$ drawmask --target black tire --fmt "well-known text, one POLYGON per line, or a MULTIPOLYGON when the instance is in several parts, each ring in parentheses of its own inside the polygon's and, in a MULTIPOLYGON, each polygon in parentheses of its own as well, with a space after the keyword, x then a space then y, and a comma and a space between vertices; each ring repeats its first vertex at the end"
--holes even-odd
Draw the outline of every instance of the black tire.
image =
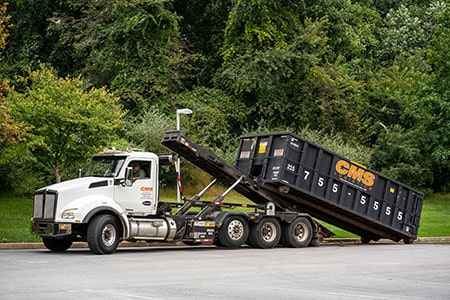
POLYGON ((251 228, 251 232, 250 232, 248 244, 253 247, 266 249, 273 248, 278 245, 281 238, 281 227, 277 219, 270 217, 262 218, 259 222, 254 224, 251 228))
POLYGON ((222 226, 218 231, 218 238, 219 244, 225 247, 230 248, 238 248, 242 246, 247 240, 249 233, 249 225, 247 221, 244 217, 240 216, 230 216, 225 219, 222 226))
POLYGON ((361 237, 361 243, 364 244, 369 244, 371 240, 370 238, 365 237, 361 237))
POLYGON ((319 238, 313 238, 309 244, 308 246, 311 247, 318 247, 320 246, 320 242, 319 238))
POLYGON ((413 244, 414 240, 411 238, 407 238, 403 239, 404 244, 413 244))
POLYGON ((114 252, 117 248, 121 238, 119 223, 116 217, 109 215, 98 215, 92 219, 88 226, 87 235, 87 241, 90 248, 93 253, 98 254, 110 254, 114 252))
POLYGON ((213 244, 216 246, 221 248, 226 247, 222 244, 221 243, 218 238, 214 240, 213 244))
POLYGON ((311 223, 307 218, 303 217, 298 217, 291 223, 285 224, 282 235, 283 245, 289 247, 298 248, 307 247, 310 243, 312 239, 313 235, 313 231, 311 223))
POLYGON ((52 238, 43 237, 42 239, 44 244, 46 247, 48 249, 55 252, 64 252, 71 247, 72 243, 73 243, 73 239, 71 238, 58 239, 52 238))

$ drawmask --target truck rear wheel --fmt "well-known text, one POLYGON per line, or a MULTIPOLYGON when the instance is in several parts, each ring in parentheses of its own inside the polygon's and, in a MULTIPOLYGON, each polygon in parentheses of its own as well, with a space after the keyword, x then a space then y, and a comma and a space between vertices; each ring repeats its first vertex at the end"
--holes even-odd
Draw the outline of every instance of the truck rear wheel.
POLYGON ((285 224, 282 236, 282 241, 283 245, 296 248, 307 247, 311 241, 313 234, 312 226, 310 221, 304 217, 298 217, 291 223, 285 224))
POLYGON ((92 220, 89 224, 87 234, 87 241, 90 248, 93 253, 98 254, 109 254, 113 253, 116 249, 120 241, 120 233, 118 221, 116 217, 109 215, 98 215, 92 219, 92 220))
POLYGON ((253 247, 261 248, 266 249, 275 247, 279 242, 281 238, 281 227, 277 219, 273 218, 263 218, 257 223, 252 226, 249 238, 249 244, 253 247))
POLYGON ((72 238, 68 238, 60 239, 51 238, 43 237, 42 239, 44 244, 46 247, 48 249, 55 252, 63 252, 70 248, 73 242, 72 238))
POLYGON ((228 216, 225 220, 222 226, 218 232, 218 237, 219 243, 225 247, 232 248, 238 248, 243 245, 246 241, 248 237, 249 233, 249 225, 246 219, 241 216, 228 216))

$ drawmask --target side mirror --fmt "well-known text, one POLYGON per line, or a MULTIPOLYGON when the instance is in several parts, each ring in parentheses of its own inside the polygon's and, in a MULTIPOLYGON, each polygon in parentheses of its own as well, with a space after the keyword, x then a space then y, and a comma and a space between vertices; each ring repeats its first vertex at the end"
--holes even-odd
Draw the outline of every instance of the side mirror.
POLYGON ((125 186, 132 186, 133 182, 132 178, 133 174, 133 170, 132 167, 127 167, 125 171, 125 177, 124 182, 125 186))

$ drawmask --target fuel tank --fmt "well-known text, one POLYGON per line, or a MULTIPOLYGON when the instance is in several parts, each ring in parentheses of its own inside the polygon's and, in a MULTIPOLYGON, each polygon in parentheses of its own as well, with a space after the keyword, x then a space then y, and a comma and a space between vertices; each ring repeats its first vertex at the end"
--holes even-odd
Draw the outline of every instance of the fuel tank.
POLYGON ((130 239, 155 240, 173 240, 175 236, 177 227, 175 222, 172 218, 168 217, 162 218, 130 218, 130 225, 131 228, 130 233, 130 239))

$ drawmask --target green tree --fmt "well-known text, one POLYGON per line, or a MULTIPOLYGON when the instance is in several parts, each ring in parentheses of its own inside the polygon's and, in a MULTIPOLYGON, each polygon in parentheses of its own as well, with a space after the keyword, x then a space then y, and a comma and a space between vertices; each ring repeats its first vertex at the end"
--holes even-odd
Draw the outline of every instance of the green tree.
POLYGON ((5 2, 1 4, 0 9, 0 50, 4 50, 6 45, 6 41, 9 35, 9 33, 10 23, 9 25, 10 16, 8 16, 6 12, 8 3, 6 2, 5 2))
MULTIPOLYGON (((126 109, 138 114, 140 110, 145 111, 154 100, 160 96, 183 89, 183 83, 184 77, 189 75, 190 58, 183 54, 180 40, 177 15, 172 11, 171 1, 161 0, 112 0, 103 0, 99 1, 69 1, 72 10, 68 13, 60 15, 55 14, 48 29, 59 41, 60 46, 57 50, 71 49, 73 60, 78 62, 74 73, 81 71, 87 81, 97 87, 107 86, 119 94, 126 109)), ((55 52, 55 58, 62 55, 55 52)))
POLYGON ((433 80, 432 85, 443 97, 447 102, 450 98, 450 70, 448 63, 450 60, 450 54, 448 50, 448 43, 450 40, 450 3, 447 3, 437 14, 438 23, 435 27, 434 33, 431 38, 431 42, 427 53, 427 57, 433 69, 433 80))
POLYGON ((136 115, 141 109, 146 110, 153 101, 162 95, 183 90, 197 77, 192 67, 199 56, 185 51, 181 40, 178 26, 179 18, 174 11, 172 1, 160 0, 140 0, 56 1, 17 0, 9 7, 13 26, 11 31, 10 46, 4 54, 4 59, 0 64, 0 73, 14 83, 13 77, 18 74, 25 75, 28 68, 37 69, 39 61, 52 66, 59 76, 78 76, 81 72, 86 83, 98 88, 105 86, 118 93, 124 106, 136 115))
POLYGON ((395 10, 391 10, 384 19, 384 24, 379 31, 379 37, 380 43, 375 58, 384 66, 388 66, 394 62, 403 66, 412 66, 429 73, 429 66, 427 60, 425 59, 426 49, 430 43, 437 26, 439 22, 437 16, 445 7, 445 3, 436 1, 422 7, 415 5, 404 6, 403 4, 395 10))
MULTIPOLYGON (((15 122, 11 115, 11 110, 5 106, 4 101, 4 93, 9 85, 7 80, 0 80, 0 152, 6 144, 12 144, 16 143, 22 139, 24 134, 27 129, 21 124, 15 122)), ((5 49, 6 45, 6 41, 9 35, 9 30, 10 26, 9 24, 10 16, 7 16, 6 9, 8 4, 5 1, 0 7, 0 51, 5 49)))
POLYGON ((433 71, 430 78, 429 85, 432 91, 427 94, 429 100, 421 105, 428 110, 428 117, 423 129, 430 138, 428 145, 433 160, 434 178, 434 188, 449 191, 450 189, 450 85, 450 66, 449 68, 450 55, 448 48, 450 37, 450 6, 447 0, 446 6, 437 16, 439 22, 433 35, 431 43, 428 49, 428 58, 432 67, 433 71))
MULTIPOLYGON (((47 62, 50 55, 54 47, 55 40, 47 36, 48 17, 49 19, 54 11, 62 11, 64 5, 64 1, 41 0, 17 0, 11 1, 8 5, 8 12, 11 17, 11 27, 7 50, 2 54, 3 59, 0 63, 0 71, 3 77, 12 80, 15 75, 19 74, 23 75, 27 73, 28 68, 37 68, 40 61, 47 62)), ((63 57, 59 57, 67 62, 63 57)))
POLYGON ((4 92, 8 89, 8 85, 7 81, 1 81, 0 84, 0 151, 8 144, 15 144, 23 140, 26 131, 30 129, 30 127, 26 127, 21 123, 17 123, 14 119, 11 114, 11 109, 6 106, 4 102, 4 92))
POLYGON ((279 127, 285 125, 293 127, 305 126, 313 120, 317 119, 320 111, 313 94, 313 89, 309 80, 313 68, 321 64, 327 48, 327 19, 315 21, 306 20, 304 24, 297 28, 297 32, 291 36, 278 46, 269 44, 269 37, 266 43, 262 43, 258 51, 258 42, 253 43, 249 48, 240 50, 226 60, 216 79, 216 86, 226 90, 246 106, 247 117, 246 126, 251 127, 256 125, 260 120, 264 120, 272 127, 279 127))
POLYGON ((27 146, 36 160, 53 173, 56 182, 60 182, 65 171, 84 160, 101 146, 105 146, 121 126, 122 122, 122 111, 118 103, 119 99, 103 88, 86 90, 83 87, 84 83, 80 77, 74 78, 57 78, 53 71, 42 65, 38 71, 30 71, 28 76, 19 78, 19 82, 23 85, 24 92, 19 92, 10 87, 6 100, 8 105, 12 110, 13 116, 25 124, 34 128, 27 134, 27 146))
POLYGON ((240 103, 236 103, 234 99, 221 90, 212 88, 199 87, 190 91, 171 95, 166 99, 160 103, 159 108, 174 120, 176 116, 176 109, 185 107, 190 108, 193 112, 189 119, 181 124, 182 128, 189 129, 189 135, 198 143, 209 147, 212 149, 226 152, 230 151, 230 143, 233 144, 233 138, 236 134, 236 130, 242 122, 246 114, 244 106, 240 103))
POLYGON ((376 144, 374 147, 374 153, 372 157, 371 166, 387 176, 397 179, 404 183, 417 188, 428 189, 433 186, 434 174, 432 160, 423 145, 428 139, 424 132, 421 132, 418 128, 406 129, 399 125, 391 125, 388 131, 383 131, 379 136, 376 144))
POLYGON ((304 10, 302 14, 302 18, 310 18, 314 20, 326 17, 329 21, 328 35, 329 39, 328 45, 331 51, 327 52, 327 60, 333 62, 341 57, 345 58, 345 61, 352 61, 360 63, 367 63, 364 59, 369 58, 373 50, 378 44, 377 33, 382 21, 379 13, 371 7, 370 1, 324 0, 303 0, 304 10))
POLYGON ((168 152, 168 149, 161 144, 162 137, 167 130, 173 130, 175 127, 175 120, 170 118, 157 109, 150 109, 127 124, 129 128, 126 133, 127 139, 131 141, 135 145, 143 148, 147 151, 150 151, 159 154, 164 154, 168 152))
POLYGON ((223 42, 223 38, 229 12, 231 8, 231 0, 193 0, 189 1, 181 0, 174 0, 174 8, 177 14, 181 17, 179 21, 181 35, 186 51, 195 55, 197 59, 194 63, 195 71, 193 72, 192 85, 201 85, 207 87, 211 87, 213 77, 222 64, 222 58, 220 55, 220 50, 223 42))
POLYGON ((287 48, 291 41, 302 27, 301 21, 297 15, 303 6, 295 1, 283 0, 255 0, 253 1, 233 1, 233 5, 230 12, 225 30, 224 44, 222 54, 225 61, 237 56, 270 49, 283 49, 287 48))
POLYGON ((260 120, 265 120, 270 127, 289 126, 296 129, 308 126, 314 129, 320 129, 342 131, 347 135, 353 137, 361 119, 361 114, 366 104, 361 97, 364 78, 359 77, 367 63, 366 52, 370 52, 377 43, 375 32, 380 19, 378 14, 364 5, 347 1, 320 1, 316 3, 309 1, 283 1, 261 0, 259 1, 236 1, 230 13, 224 38, 223 55, 225 63, 216 79, 217 86, 229 91, 247 106, 249 114, 248 122, 252 127, 260 120))
POLYGON ((449 163, 449 150, 450 146, 447 132, 450 127, 448 100, 445 95, 446 89, 436 88, 446 81, 445 71, 437 77, 437 74, 446 69, 445 65, 448 43, 448 15, 443 17, 448 10, 444 2, 432 2, 419 5, 400 5, 386 16, 384 27, 380 29, 380 47, 377 51, 373 61, 380 61, 379 67, 373 68, 365 85, 364 98, 368 100, 365 112, 366 117, 360 132, 365 138, 364 140, 375 148, 373 159, 374 167, 399 180, 414 186, 424 188, 432 188, 436 191, 448 188, 449 163))

